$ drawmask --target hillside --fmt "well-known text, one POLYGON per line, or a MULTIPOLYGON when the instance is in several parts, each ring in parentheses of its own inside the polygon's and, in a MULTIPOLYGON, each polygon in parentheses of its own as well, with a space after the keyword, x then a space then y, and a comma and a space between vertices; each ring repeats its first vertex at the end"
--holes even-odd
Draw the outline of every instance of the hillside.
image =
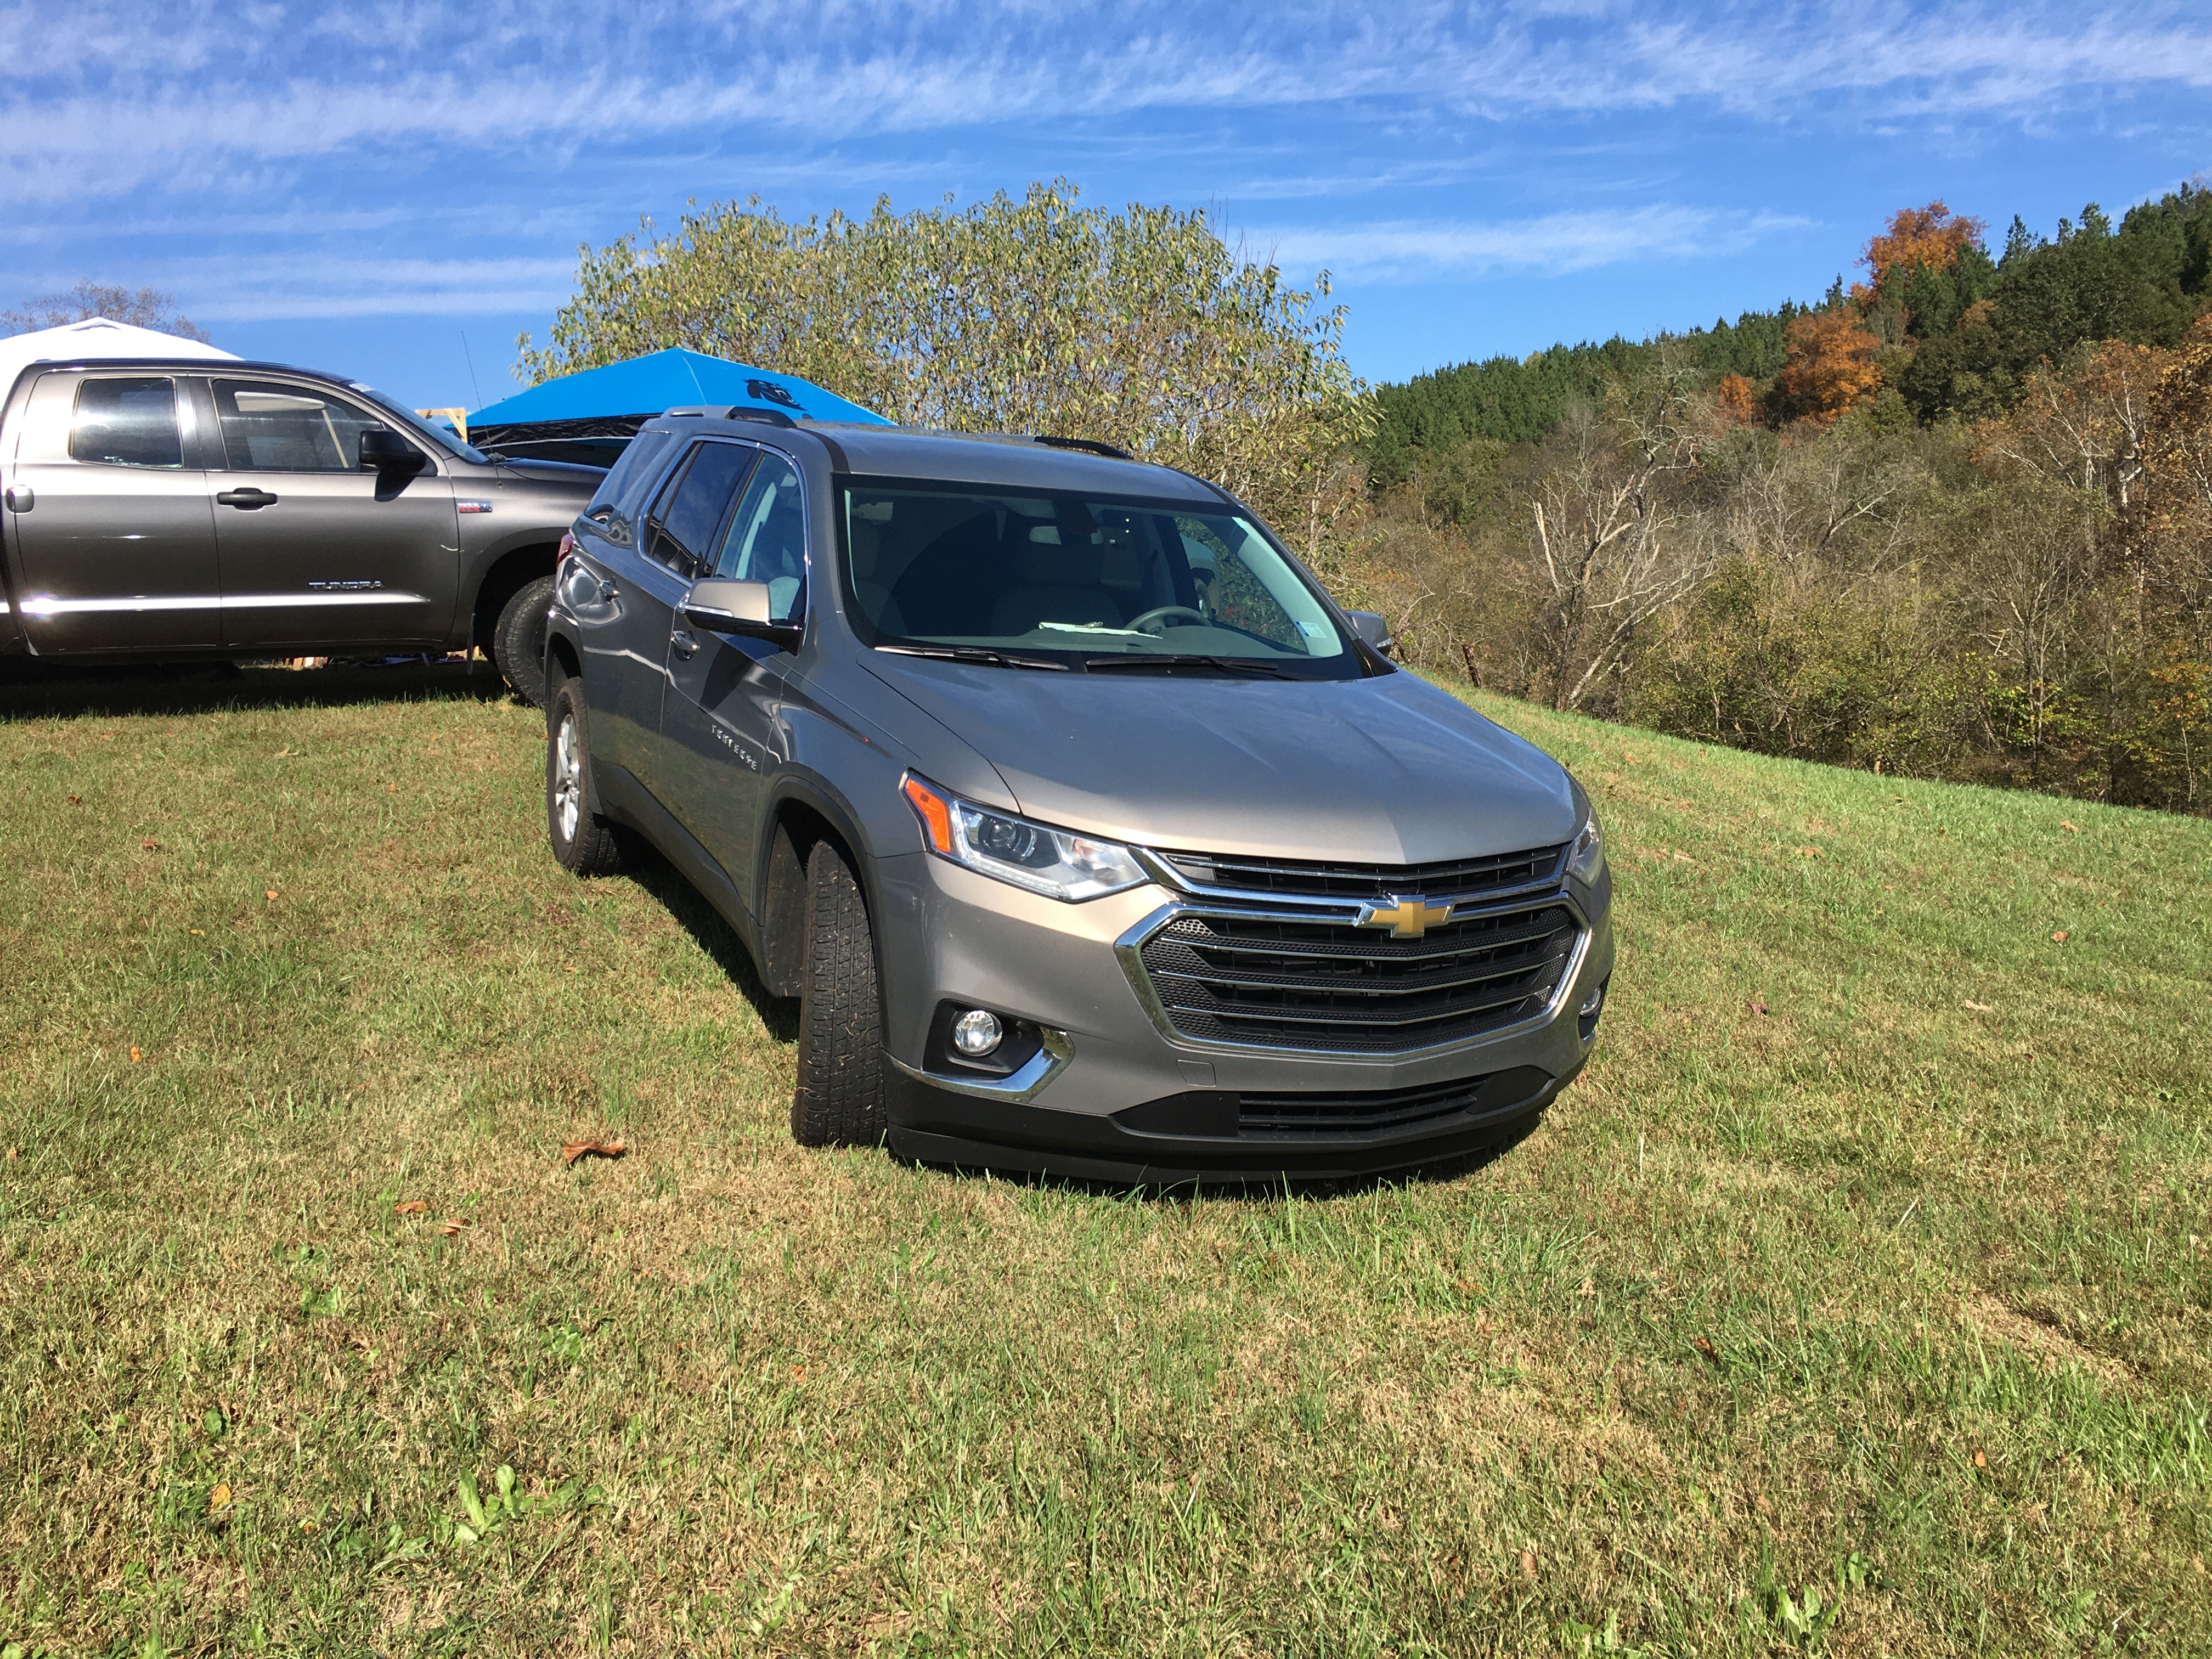
POLYGON ((1669 1652, 2198 1651, 2212 1619, 2212 1451, 2203 1381, 2212 1370, 2212 823, 1848 772, 1676 741, 1473 693, 1480 708, 1568 759, 1601 808, 1620 887, 1620 964, 1597 1059, 1530 1138, 1483 1169, 1404 1187, 1177 1201, 957 1176, 789 1142, 790 1032, 708 909, 666 872, 580 885, 544 853, 538 719, 447 671, 354 675, 250 670, 240 682, 0 694, 0 756, 15 805, 0 884, 0 1635, 29 1650, 1007 1652, 1669 1652), (611 1131, 629 1156, 562 1166, 562 1142, 611 1131))

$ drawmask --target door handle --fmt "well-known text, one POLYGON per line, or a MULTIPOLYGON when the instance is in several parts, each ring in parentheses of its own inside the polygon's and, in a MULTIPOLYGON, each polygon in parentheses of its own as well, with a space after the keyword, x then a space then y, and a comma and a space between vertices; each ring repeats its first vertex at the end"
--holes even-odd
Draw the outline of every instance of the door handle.
POLYGON ((28 486, 11 486, 6 491, 5 501, 8 509, 19 514, 31 512, 35 503, 35 491, 28 486))
POLYGON ((215 497, 216 503, 249 511, 276 503, 278 499, 277 495, 253 487, 220 491, 215 497))
POLYGON ((698 641, 693 635, 685 629, 679 628, 672 632, 671 637, 671 648, 680 657, 687 659, 695 654, 698 647, 698 641))

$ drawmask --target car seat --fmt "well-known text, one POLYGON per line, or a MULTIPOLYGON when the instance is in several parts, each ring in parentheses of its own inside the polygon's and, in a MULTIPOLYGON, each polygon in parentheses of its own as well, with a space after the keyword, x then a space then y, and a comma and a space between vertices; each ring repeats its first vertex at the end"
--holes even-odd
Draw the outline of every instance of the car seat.
POLYGON ((1029 633, 1045 623, 1121 626, 1124 611, 1102 585, 1104 550, 1094 544, 1058 544, 1056 532, 1043 527, 1030 532, 1031 539, 1018 548, 1014 557, 1015 584, 999 595, 993 610, 992 633, 1007 638, 1029 633), (1042 533, 1054 536, 1051 543, 1035 539, 1042 533))

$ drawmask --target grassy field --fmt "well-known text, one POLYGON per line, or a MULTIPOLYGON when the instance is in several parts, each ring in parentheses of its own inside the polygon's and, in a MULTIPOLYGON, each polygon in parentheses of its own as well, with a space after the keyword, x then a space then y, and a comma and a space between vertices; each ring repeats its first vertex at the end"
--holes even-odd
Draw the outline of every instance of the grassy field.
POLYGON ((1480 699, 1577 769, 1606 816, 1620 886, 1620 961, 1599 1058, 1527 1141, 1455 1178, 1336 1193, 1176 1201, 960 1176, 790 1144, 791 1018, 760 996, 729 935, 668 872, 580 885, 544 851, 538 718, 456 670, 301 674, 258 669, 240 678, 0 693, 0 1646, 38 1653, 1720 1654, 2212 1651, 2212 823, 1784 764, 1480 699), (562 1164, 563 1141, 622 1135, 628 1157, 562 1164))

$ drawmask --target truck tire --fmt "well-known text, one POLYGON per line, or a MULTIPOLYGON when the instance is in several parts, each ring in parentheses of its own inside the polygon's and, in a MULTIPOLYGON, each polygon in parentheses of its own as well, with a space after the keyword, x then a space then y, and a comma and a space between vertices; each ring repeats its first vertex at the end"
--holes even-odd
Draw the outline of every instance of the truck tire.
POLYGON ((492 631, 491 654, 502 678, 517 696, 532 707, 544 707, 547 689, 544 665, 549 612, 556 591, 556 578, 550 574, 524 584, 501 607, 492 631))
POLYGON ((624 831, 595 811, 596 793, 592 782, 587 718, 580 681, 572 678, 562 680, 554 694, 548 714, 547 805, 549 838, 556 860, 575 875, 586 878, 618 873, 629 861, 624 831))
POLYGON ((866 909, 857 880, 844 858, 827 841, 816 843, 808 863, 797 1085, 790 1113, 793 1137, 803 1146, 872 1146, 883 1140, 888 1126, 883 1085, 882 1022, 877 965, 866 909))

